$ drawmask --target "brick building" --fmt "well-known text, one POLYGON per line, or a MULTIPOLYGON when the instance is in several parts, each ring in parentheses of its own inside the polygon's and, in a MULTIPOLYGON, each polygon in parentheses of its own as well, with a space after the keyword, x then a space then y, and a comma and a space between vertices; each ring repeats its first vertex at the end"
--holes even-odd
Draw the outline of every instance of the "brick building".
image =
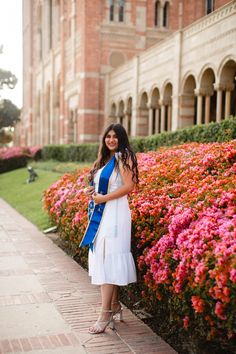
MULTIPOLYGON (((114 90, 114 84, 122 90, 119 79, 112 80, 113 72, 132 64, 134 60, 151 48, 157 48, 159 42, 163 45, 175 33, 181 33, 182 29, 216 10, 230 1, 222 0, 197 0, 193 1, 183 0, 158 1, 150 0, 43 0, 23 0, 23 26, 24 66, 23 80, 24 84, 22 121, 17 130, 16 144, 25 145, 42 145, 52 143, 72 143, 98 141, 104 126, 112 115, 109 107, 111 94, 110 90, 114 90)), ((128 128, 129 134, 134 135, 148 134, 153 133, 153 129, 140 130, 128 128)), ((114 99, 118 100, 122 94, 119 90, 115 92, 114 99)), ((131 113, 126 121, 126 128, 131 125, 131 113)), ((177 128, 176 124, 168 127, 168 122, 165 130, 177 128)), ((121 81, 125 82, 125 72, 122 70, 121 81)), ((137 108, 137 104, 131 108, 134 113, 137 108)), ((177 105, 172 105, 170 109, 175 110, 177 105)), ((116 114, 118 121, 123 121, 116 114)))

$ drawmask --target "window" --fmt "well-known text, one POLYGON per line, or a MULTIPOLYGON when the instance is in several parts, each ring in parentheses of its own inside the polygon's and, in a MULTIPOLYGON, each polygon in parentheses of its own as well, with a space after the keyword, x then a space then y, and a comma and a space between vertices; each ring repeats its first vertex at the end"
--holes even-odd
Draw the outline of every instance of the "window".
POLYGON ((206 0, 205 2, 206 14, 208 14, 214 11, 214 0, 206 0))
POLYGON ((119 0, 119 22, 124 22, 124 7, 125 3, 124 5, 124 0, 119 0))
POLYGON ((169 4, 170 3, 166 2, 163 9, 163 27, 168 27, 168 23, 169 11, 169 4))
POLYGON ((160 1, 156 1, 155 4, 155 25, 156 27, 160 27, 160 13, 161 9, 160 5, 160 1))
POLYGON ((110 17, 109 15, 110 21, 114 21, 114 0, 111 0, 109 1, 110 5, 110 17))

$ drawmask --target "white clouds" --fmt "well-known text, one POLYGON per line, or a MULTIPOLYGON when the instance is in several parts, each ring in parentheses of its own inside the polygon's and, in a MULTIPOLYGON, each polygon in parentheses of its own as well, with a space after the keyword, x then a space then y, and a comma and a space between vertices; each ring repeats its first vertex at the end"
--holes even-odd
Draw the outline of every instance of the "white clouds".
POLYGON ((22 0, 0 0, 0 45, 3 44, 3 54, 0 54, 0 68, 12 71, 12 73, 16 75, 18 82, 14 90, 8 89, 0 90, 0 94, 1 98, 6 98, 12 100, 13 103, 20 107, 22 106, 22 0))

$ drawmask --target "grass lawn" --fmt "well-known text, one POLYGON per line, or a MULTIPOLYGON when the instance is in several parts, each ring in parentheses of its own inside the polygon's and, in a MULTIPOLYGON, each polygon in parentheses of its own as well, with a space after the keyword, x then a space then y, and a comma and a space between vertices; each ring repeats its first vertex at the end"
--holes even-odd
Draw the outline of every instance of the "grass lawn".
POLYGON ((0 197, 2 198, 34 224, 41 230, 47 228, 51 226, 48 217, 46 213, 42 208, 42 204, 41 200, 43 191, 48 188, 51 184, 59 178, 61 174, 53 172, 41 170, 36 170, 39 177, 35 182, 28 184, 26 182, 29 174, 26 168, 22 168, 10 172, 4 173, 0 175, 0 197))
POLYGON ((34 162, 30 163, 37 173, 39 177, 35 182, 29 184, 25 183, 29 176, 29 174, 26 168, 17 169, 13 171, 1 174, 0 175, 0 197, 2 198, 34 224, 41 230, 45 229, 51 226, 49 219, 46 213, 42 208, 42 200, 43 191, 45 190, 63 174, 66 172, 72 172, 90 165, 85 163, 77 164, 79 163, 61 163, 53 161, 42 162, 34 162))

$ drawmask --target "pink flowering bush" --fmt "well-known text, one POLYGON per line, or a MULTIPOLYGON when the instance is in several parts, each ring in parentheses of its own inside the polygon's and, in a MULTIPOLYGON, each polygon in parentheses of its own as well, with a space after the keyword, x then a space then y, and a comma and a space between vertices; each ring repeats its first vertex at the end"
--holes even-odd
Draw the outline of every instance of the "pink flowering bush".
POLYGON ((0 148, 0 173, 2 172, 6 172, 18 168, 26 166, 27 162, 27 159, 31 158, 36 160, 40 158, 41 156, 41 147, 36 146, 27 148, 28 147, 21 147, 15 146, 13 147, 4 147, 0 148))
MULTIPOLYGON (((192 143, 169 148, 161 148, 156 152, 142 153, 138 154, 140 177, 139 187, 131 193, 129 197, 133 223, 134 251, 139 271, 139 276, 143 281, 143 302, 169 306, 173 323, 177 323, 197 341, 200 338, 210 341, 218 340, 224 348, 235 340, 236 326, 235 308, 236 304, 236 150, 236 141, 206 144, 192 143)), ((54 222, 58 224, 63 235, 69 240, 75 252, 80 252, 81 258, 85 260, 85 251, 77 249, 87 224, 87 196, 82 192, 86 184, 86 169, 74 175, 65 175, 44 193, 44 204, 54 222)))

